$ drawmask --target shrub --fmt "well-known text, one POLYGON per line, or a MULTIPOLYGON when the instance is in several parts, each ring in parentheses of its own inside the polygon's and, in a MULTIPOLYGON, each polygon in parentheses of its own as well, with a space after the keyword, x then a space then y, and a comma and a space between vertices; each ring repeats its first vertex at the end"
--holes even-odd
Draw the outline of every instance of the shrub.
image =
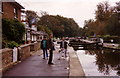
POLYGON ((111 36, 109 35, 106 35, 102 37, 106 38, 109 38, 111 36))
POLYGON ((8 19, 2 19, 2 34, 6 37, 8 41, 14 41, 18 43, 21 42, 22 39, 25 32, 25 28, 23 24, 17 20, 13 19, 14 20, 8 19))
POLYGON ((119 43, 120 41, 120 37, 118 36, 114 36, 106 35, 103 37, 105 43, 106 42, 111 42, 112 39, 113 41, 113 43, 119 43))
POLYGON ((8 46, 8 42, 4 36, 2 38, 2 48, 7 48, 8 46))
POLYGON ((19 46, 18 43, 15 42, 15 41, 11 41, 8 43, 8 47, 11 48, 18 47, 19 46))

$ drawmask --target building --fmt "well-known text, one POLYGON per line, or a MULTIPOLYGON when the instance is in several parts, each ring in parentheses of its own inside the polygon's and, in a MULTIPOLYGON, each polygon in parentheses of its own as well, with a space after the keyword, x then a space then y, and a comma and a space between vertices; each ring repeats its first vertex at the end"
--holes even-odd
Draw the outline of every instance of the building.
POLYGON ((3 2, 1 3, 2 7, 1 11, 2 15, 2 18, 15 19, 19 20, 20 22, 21 20, 21 10, 25 8, 17 2, 15 1, 13 2, 3 2))
POLYGON ((28 43, 39 41, 41 41, 42 40, 44 35, 48 35, 44 32, 42 31, 37 31, 37 27, 35 21, 36 23, 37 18, 34 18, 29 21, 31 21, 31 25, 30 27, 28 21, 26 17, 25 11, 23 11, 21 15, 21 19, 23 24, 24 24, 26 29, 26 33, 24 37, 24 40, 28 43))
MULTIPOLYGON (((40 31, 41 32, 37 31, 37 28, 35 24, 34 23, 30 25, 32 26, 30 28, 27 20, 26 17, 26 15, 24 10, 25 8, 24 7, 14 0, 11 1, 13 2, 1 2, 0 5, 1 3, 0 9, 0 13, 2 16, 2 18, 12 19, 16 19, 20 21, 25 25, 26 31, 25 35, 23 39, 24 40, 26 41, 24 42, 30 43, 31 42, 40 41, 43 37, 43 35, 47 35, 45 34, 47 33, 40 31)), ((33 22, 37 19, 33 18, 35 19, 31 20, 31 22, 33 22)))
POLYGON ((2 14, 2 2, 0 2, 0 14, 2 14))

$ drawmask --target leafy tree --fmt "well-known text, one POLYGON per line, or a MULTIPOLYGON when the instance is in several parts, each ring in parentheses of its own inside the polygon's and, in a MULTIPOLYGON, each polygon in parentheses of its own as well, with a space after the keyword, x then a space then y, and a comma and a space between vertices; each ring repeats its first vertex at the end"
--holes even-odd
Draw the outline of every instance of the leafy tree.
POLYGON ((42 31, 47 33, 48 35, 52 33, 52 32, 48 27, 40 25, 38 25, 37 28, 38 31, 42 31))
POLYGON ((85 20, 85 24, 84 28, 83 28, 85 32, 84 35, 87 36, 94 36, 92 35, 97 34, 96 29, 97 29, 96 22, 92 19, 88 20, 89 21, 85 20))
POLYGON ((95 13, 96 14, 95 18, 96 16, 96 20, 101 21, 105 21, 109 18, 110 14, 110 7, 109 2, 105 1, 107 2, 100 3, 97 5, 97 9, 95 13))
POLYGON ((79 35, 79 31, 80 29, 76 22, 71 18, 68 18, 57 15, 56 16, 52 15, 45 15, 41 17, 40 20, 39 22, 38 20, 38 25, 42 25, 47 27, 53 32, 54 36, 58 37, 67 36, 75 36, 79 35))
POLYGON ((38 17, 37 12, 29 10, 27 10, 26 12, 25 10, 26 16, 26 18, 28 22, 30 28, 32 24, 36 24, 37 22, 37 18, 39 18, 39 15, 38 17))
POLYGON ((105 29, 106 29, 107 34, 120 36, 120 2, 116 3, 117 6, 115 8, 113 13, 109 19, 107 23, 107 25, 105 29))
POLYGON ((84 33, 84 35, 88 35, 90 36, 94 34, 99 35, 108 35, 106 34, 120 36, 119 32, 120 34, 119 28, 120 30, 120 2, 118 2, 117 1, 116 6, 112 7, 113 6, 110 6, 108 2, 102 2, 104 3, 99 3, 97 6, 97 10, 95 12, 95 17, 96 19, 94 21, 90 19, 90 20, 85 21, 85 24, 83 29, 84 33))

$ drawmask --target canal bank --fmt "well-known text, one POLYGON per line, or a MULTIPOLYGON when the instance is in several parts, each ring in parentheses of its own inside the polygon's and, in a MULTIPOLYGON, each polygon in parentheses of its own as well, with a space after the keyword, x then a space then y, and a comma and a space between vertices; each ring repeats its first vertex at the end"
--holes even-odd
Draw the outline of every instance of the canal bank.
POLYGON ((69 76, 85 76, 85 74, 81 65, 80 60, 79 60, 77 55, 75 51, 74 51, 72 47, 69 47, 68 51, 69 53, 70 61, 69 65, 70 64, 69 76))
POLYGON ((103 46, 101 47, 106 48, 115 50, 119 50, 120 52, 120 48, 118 47, 120 44, 108 43, 103 43, 103 46))

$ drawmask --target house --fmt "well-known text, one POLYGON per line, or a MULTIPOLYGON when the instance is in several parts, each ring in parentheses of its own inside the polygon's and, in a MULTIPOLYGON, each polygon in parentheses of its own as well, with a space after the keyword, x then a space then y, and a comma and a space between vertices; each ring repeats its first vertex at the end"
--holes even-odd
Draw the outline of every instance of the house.
POLYGON ((26 17, 25 10, 23 10, 23 12, 21 14, 21 20, 24 25, 25 25, 26 31, 24 38, 24 40, 28 43, 39 41, 41 41, 42 40, 44 35, 48 35, 44 32, 42 31, 37 31, 37 27, 35 21, 36 23, 37 18, 33 18, 31 21, 31 26, 29 26, 29 23, 27 18, 26 17))
POLYGON ((2 2, 0 2, 0 14, 2 14, 2 2))
POLYGON ((2 16, 0 17, 10 19, 16 19, 20 21, 25 25, 26 31, 26 32, 24 36, 23 40, 25 40, 25 42, 29 43, 32 42, 39 41, 43 38, 43 34, 44 35, 47 33, 37 31, 37 28, 35 24, 33 23, 37 20, 35 18, 32 20, 31 21, 33 24, 32 23, 30 28, 27 20, 26 17, 26 15, 24 10, 25 8, 24 7, 14 0, 11 1, 13 2, 7 2, 3 1, 5 2, 0 2, 1 6, 0 7, 0 13, 2 16))
POLYGON ((1 8, 2 18, 14 19, 18 19, 17 20, 21 21, 21 9, 24 9, 24 7, 17 2, 15 1, 13 2, 3 2, 1 3, 2 7, 1 5, 2 10, 1 8))
MULTIPOLYGON (((2 18, 2 2, 0 1, 0 18, 2 18)), ((0 21, 0 25, 1 25, 1 21, 0 21)), ((2 20, 0 19, 0 20, 2 20)))

